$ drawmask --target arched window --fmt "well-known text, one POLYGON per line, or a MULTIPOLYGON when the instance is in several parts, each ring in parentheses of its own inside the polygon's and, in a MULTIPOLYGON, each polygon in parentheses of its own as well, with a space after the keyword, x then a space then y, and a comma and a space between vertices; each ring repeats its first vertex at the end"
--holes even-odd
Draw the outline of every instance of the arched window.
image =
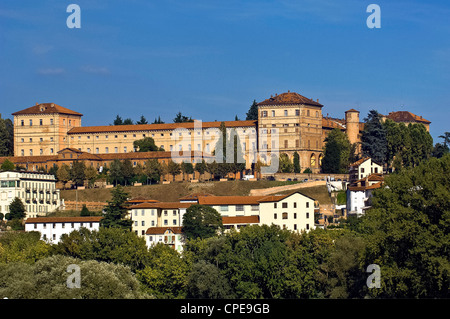
POLYGON ((315 154, 312 154, 310 160, 310 166, 312 167, 316 167, 316 158, 315 154))

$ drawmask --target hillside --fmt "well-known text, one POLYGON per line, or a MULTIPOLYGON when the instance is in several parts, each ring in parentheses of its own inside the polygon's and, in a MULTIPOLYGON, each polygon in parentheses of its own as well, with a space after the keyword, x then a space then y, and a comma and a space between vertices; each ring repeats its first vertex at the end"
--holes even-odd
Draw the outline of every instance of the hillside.
MULTIPOLYGON (((298 183, 290 181, 270 181, 266 180, 252 181, 239 181, 190 183, 186 182, 180 182, 164 185, 162 184, 125 187, 131 198, 142 197, 164 201, 178 201, 180 197, 190 194, 197 193, 208 193, 220 196, 228 195, 243 196, 249 195, 251 189, 267 188, 298 183)), ((78 201, 94 201, 105 202, 110 199, 110 189, 98 188, 92 189, 78 190, 78 201)), ((72 201, 76 200, 76 190, 61 190, 61 198, 72 201)), ((326 194, 326 189, 324 186, 323 189, 312 191, 317 195, 324 191, 326 194)), ((312 197, 312 194, 309 194, 307 189, 302 189, 302 192, 312 197)))

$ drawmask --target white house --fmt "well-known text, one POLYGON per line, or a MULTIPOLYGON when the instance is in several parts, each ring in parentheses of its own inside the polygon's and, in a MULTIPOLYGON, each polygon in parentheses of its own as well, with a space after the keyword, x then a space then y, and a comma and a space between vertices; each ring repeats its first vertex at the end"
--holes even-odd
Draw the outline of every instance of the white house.
POLYGON ((56 186, 56 180, 53 174, 23 171, 5 171, 0 173, 0 212, 4 214, 9 213, 9 205, 15 197, 20 198, 24 204, 26 209, 26 218, 31 217, 44 216, 49 212, 56 210, 60 205, 60 193, 56 186))
POLYGON ((99 231, 101 216, 87 216, 85 217, 47 217, 27 218, 25 222, 25 231, 37 231, 41 233, 41 239, 45 240, 53 244, 57 244, 63 234, 68 234, 75 230, 78 230, 83 227, 93 231, 99 231))
POLYGON ((381 187, 383 183, 383 176, 380 174, 372 174, 365 177, 348 186, 347 189, 347 200, 346 207, 348 215, 353 215, 360 216, 365 213, 365 211, 371 207, 371 199, 373 191, 381 187))
POLYGON ((182 227, 151 227, 147 229, 145 235, 146 243, 149 248, 159 243, 167 245, 180 252, 183 250, 183 242, 182 227))
POLYGON ((350 184, 354 183, 361 179, 363 179, 368 176, 372 174, 383 174, 383 166, 373 161, 370 157, 366 157, 359 160, 351 164, 349 170, 349 174, 350 184))

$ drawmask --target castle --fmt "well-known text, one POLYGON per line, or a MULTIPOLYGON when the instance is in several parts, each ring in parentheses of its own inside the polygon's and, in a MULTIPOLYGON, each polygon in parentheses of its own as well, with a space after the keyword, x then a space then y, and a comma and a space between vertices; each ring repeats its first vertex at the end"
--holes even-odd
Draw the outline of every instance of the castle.
MULTIPOLYGON (((99 158, 97 165, 101 165, 101 157, 124 159, 135 152, 133 141, 152 136, 156 145, 168 152, 184 151, 205 154, 212 154, 219 135, 220 121, 210 122, 197 121, 184 123, 89 126, 82 127, 82 114, 53 103, 38 103, 33 106, 14 113, 14 162, 31 163, 44 163, 45 158, 55 164, 64 152, 68 150, 76 155, 85 154, 85 158, 99 158)), ((299 153, 301 169, 309 168, 315 173, 320 171, 325 139, 331 130, 337 128, 344 132, 352 143, 358 143, 364 126, 360 119, 359 111, 352 109, 347 110, 343 119, 327 117, 323 115, 323 105, 313 99, 307 98, 297 93, 289 91, 281 94, 276 94, 265 100, 258 103, 258 120, 224 121, 226 128, 239 136, 246 163, 246 168, 250 170, 256 161, 268 162, 272 153, 285 153, 292 157, 295 152, 299 153)), ((428 130, 430 122, 409 112, 402 111, 383 116, 399 122, 424 124, 428 130)), ((33 166, 26 169, 35 169, 37 165, 33 166)))

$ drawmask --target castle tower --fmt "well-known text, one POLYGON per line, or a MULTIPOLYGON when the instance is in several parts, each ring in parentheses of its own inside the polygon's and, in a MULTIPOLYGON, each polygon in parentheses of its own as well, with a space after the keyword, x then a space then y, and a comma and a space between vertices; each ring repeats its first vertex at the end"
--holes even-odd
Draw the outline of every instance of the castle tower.
POLYGON ((348 138, 351 144, 353 144, 359 142, 359 133, 360 127, 359 114, 360 112, 354 109, 350 109, 345 112, 346 132, 348 138))

